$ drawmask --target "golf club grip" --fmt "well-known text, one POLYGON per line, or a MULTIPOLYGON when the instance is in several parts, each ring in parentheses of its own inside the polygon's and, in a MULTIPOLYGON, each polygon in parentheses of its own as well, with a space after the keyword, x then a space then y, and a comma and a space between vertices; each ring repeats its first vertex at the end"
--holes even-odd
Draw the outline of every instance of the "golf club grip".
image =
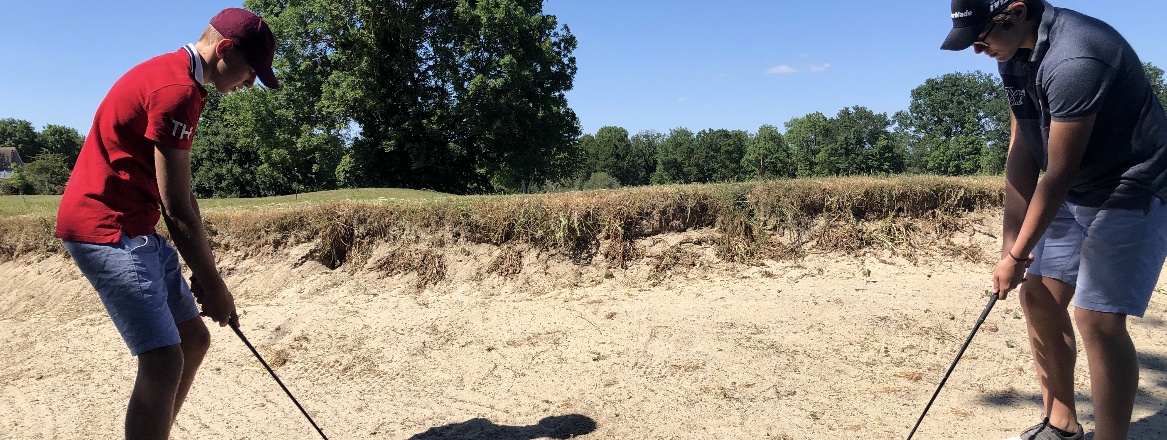
POLYGON ((298 402, 287 387, 282 382, 258 352, 243 334, 236 324, 230 323, 231 328, 250 350, 289 397, 320 435, 325 440, 327 440, 327 438, 320 428, 315 423, 306 411, 298 402))
POLYGON ((920 417, 907 438, 907 440, 911 440, 939 393, 951 374, 954 370, 957 363, 970 344, 972 340, 979 328, 983 323, 999 298, 999 293, 994 293, 983 311, 979 317, 973 329, 957 354, 953 362, 944 376, 920 417))

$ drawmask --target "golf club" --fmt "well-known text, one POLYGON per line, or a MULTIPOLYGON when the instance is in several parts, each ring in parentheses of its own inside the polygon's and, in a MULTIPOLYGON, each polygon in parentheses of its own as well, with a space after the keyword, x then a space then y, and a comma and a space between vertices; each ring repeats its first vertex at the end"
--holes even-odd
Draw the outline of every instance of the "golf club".
POLYGON ((962 346, 942 380, 906 440, 911 440, 914 434, 920 425, 942 388, 953 371, 957 363, 971 342, 976 333, 999 298, 999 293, 993 293, 988 303, 976 323, 972 331, 962 346))
POLYGON ((320 428, 315 423, 303 407, 298 402, 291 393, 265 361, 258 352, 247 339, 233 321, 230 325, 232 329, 251 351, 259 361, 267 370, 284 391, 317 431, 323 439, 327 440, 327 438, 320 428))

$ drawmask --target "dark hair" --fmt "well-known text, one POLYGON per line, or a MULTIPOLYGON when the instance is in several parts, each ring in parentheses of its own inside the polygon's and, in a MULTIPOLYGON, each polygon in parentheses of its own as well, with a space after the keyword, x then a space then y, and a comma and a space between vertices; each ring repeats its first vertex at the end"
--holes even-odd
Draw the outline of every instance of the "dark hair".
MULTIPOLYGON (((1045 0, 1022 0, 1015 3, 1023 3, 1026 7, 1026 14, 1025 21, 1040 20, 1045 10, 1045 0)), ((1006 30, 1010 29, 1016 24, 1011 22, 1011 18, 1007 11, 1014 6, 1010 6, 996 15, 990 18, 990 23, 1000 26, 1006 30)))

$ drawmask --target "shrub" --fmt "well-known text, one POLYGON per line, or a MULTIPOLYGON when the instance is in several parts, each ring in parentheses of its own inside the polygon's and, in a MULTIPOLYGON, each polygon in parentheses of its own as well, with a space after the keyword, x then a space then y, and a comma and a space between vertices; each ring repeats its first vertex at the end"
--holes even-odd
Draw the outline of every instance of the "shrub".
POLYGON ((619 188, 621 184, 618 180, 607 173, 603 172, 597 172, 592 174, 590 178, 584 183, 582 189, 585 190, 613 189, 619 188))
POLYGON ((0 179, 0 195, 14 195, 19 193, 19 191, 15 184, 13 183, 13 179, 7 178, 9 179, 0 179))

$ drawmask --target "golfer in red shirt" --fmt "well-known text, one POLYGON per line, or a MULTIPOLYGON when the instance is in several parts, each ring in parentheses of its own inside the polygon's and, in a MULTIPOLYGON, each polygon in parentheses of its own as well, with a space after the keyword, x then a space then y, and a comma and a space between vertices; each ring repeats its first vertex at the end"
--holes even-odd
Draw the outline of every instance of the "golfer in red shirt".
POLYGON ((191 186, 190 149, 207 93, 203 84, 213 83, 219 92, 227 93, 252 86, 257 76, 268 88, 279 88, 271 67, 275 40, 261 17, 244 9, 227 8, 213 18, 197 43, 151 59, 131 69, 115 83, 99 107, 63 197, 58 215, 56 234, 97 292, 132 355, 138 357, 138 373, 126 414, 125 429, 126 439, 166 439, 210 343, 210 335, 198 311, 222 326, 238 322, 233 297, 218 272, 191 186), (182 275, 178 255, 182 256, 201 286, 196 299, 182 275), (160 217, 164 219, 177 252, 154 229, 160 217))

